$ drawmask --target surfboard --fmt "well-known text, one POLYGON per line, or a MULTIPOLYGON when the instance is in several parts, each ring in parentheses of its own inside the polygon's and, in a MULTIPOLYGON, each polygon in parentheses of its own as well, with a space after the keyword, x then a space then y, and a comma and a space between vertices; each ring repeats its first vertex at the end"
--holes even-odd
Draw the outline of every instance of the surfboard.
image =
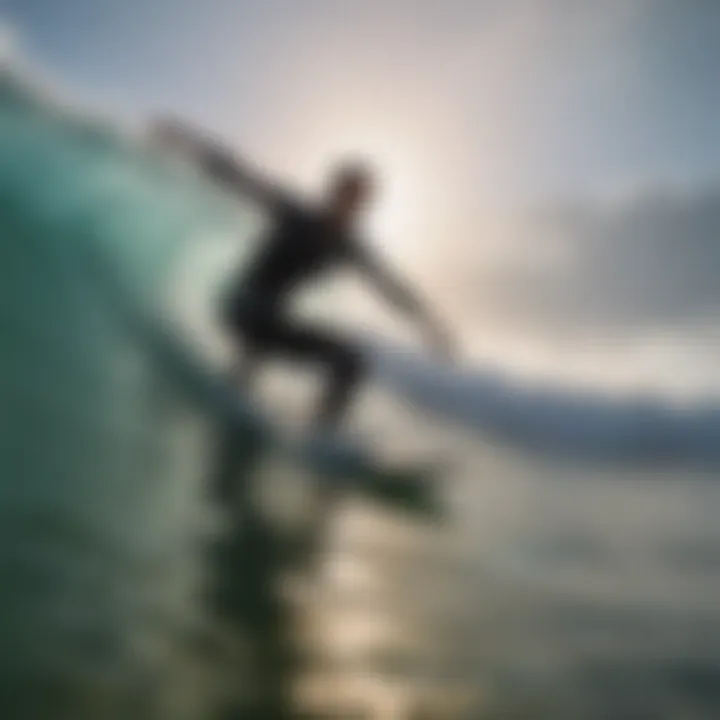
POLYGON ((410 464, 401 464, 389 462, 378 456, 369 447, 361 447, 358 442, 347 436, 336 435, 319 442, 315 437, 296 439, 293 454, 301 459, 317 473, 321 481, 332 490, 357 493, 385 507, 438 519, 443 514, 438 481, 443 472, 444 464, 439 462, 421 462, 410 464))
POLYGON ((428 520, 440 521, 446 517, 440 491, 440 479, 447 471, 447 464, 436 460, 413 463, 390 462, 374 452, 373 448, 348 435, 338 434, 322 438, 310 433, 293 434, 258 410, 248 399, 238 395, 232 388, 220 384, 215 386, 212 403, 235 430, 239 438, 251 435, 263 453, 282 456, 313 473, 324 493, 334 496, 352 494, 358 495, 385 508, 428 520))

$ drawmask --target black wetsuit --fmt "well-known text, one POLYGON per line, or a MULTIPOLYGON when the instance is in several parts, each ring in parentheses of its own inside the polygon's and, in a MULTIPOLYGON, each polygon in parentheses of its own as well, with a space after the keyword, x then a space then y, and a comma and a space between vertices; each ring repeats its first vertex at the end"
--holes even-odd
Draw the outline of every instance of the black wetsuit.
POLYGON ((293 360, 317 362, 326 366, 331 376, 319 413, 319 425, 334 425, 340 420, 363 374, 362 354, 356 344, 336 331, 300 323, 292 318, 289 311, 294 291, 324 272, 346 264, 362 264, 366 259, 362 246, 347 232, 318 211, 302 207, 299 203, 282 201, 271 212, 271 229, 263 243, 259 254, 241 274, 234 286, 225 309, 225 317, 234 335, 243 342, 246 357, 250 362, 269 354, 293 360))

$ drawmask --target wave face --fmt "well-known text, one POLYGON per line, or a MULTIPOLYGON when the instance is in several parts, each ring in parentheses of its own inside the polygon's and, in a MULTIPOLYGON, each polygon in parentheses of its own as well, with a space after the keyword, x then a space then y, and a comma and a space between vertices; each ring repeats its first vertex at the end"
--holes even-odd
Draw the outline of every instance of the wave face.
MULTIPOLYGON (((0 77, 0 312, 2 326, 0 361, 0 635, 0 694, 4 717, 102 718, 153 717, 181 717, 175 707, 182 640, 197 624, 200 610, 195 605, 199 575, 197 532, 210 437, 208 423, 187 404, 182 392, 123 319, 123 313, 151 319, 164 317, 168 290, 179 261, 217 224, 218 208, 187 177, 183 180, 148 158, 146 150, 102 124, 77 117, 45 99, 9 74, 0 77)), ((208 294, 198 281, 198 288, 183 287, 184 294, 208 294)), ((187 709, 202 699, 183 697, 181 705, 187 709)))

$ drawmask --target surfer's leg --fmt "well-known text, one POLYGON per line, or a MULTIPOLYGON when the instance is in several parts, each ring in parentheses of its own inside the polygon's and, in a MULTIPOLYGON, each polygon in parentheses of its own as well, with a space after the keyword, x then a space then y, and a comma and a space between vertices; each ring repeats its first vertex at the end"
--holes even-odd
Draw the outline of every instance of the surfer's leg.
POLYGON ((334 429, 342 423, 365 375, 365 364, 361 353, 354 348, 339 341, 327 338, 327 348, 323 356, 330 368, 330 376, 326 383, 323 396, 319 405, 315 420, 316 426, 322 429, 334 429))
POLYGON ((342 423, 350 407, 352 401, 365 375, 365 361, 362 352, 351 342, 328 330, 301 326, 276 317, 273 322, 266 325, 263 340, 264 348, 279 355, 298 360, 313 362, 323 365, 327 370, 328 375, 314 420, 316 426, 321 429, 334 429, 342 423))

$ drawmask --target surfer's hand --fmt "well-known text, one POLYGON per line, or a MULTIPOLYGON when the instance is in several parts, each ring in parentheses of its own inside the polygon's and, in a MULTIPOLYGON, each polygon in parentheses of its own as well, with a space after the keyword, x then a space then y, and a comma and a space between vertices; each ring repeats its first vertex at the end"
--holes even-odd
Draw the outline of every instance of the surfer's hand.
POLYGON ((194 128, 182 121, 172 118, 156 118, 151 125, 152 137, 161 144, 176 147, 205 158, 215 159, 224 155, 224 150, 219 147, 217 143, 200 130, 194 128))
POLYGON ((190 128, 182 122, 173 118, 157 118, 150 123, 150 133, 152 138, 158 143, 162 145, 173 146, 188 146, 196 145, 198 141, 197 134, 190 130, 190 128))
POLYGON ((180 120, 161 118, 154 121, 152 128, 153 137, 160 146, 177 149, 193 158, 204 171, 210 176, 221 180, 234 178, 239 175, 237 163, 227 151, 201 132, 193 129, 180 120))

